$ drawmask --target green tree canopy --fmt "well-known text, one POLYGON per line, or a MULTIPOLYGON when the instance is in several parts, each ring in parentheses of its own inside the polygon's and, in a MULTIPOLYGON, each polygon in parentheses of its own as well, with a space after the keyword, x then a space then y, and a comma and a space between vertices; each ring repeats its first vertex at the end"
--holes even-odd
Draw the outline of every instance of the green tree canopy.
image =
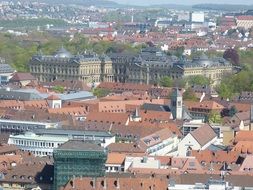
POLYGON ((63 86, 58 85, 56 86, 55 86, 51 89, 54 91, 58 93, 63 93, 65 91, 63 86))
POLYGON ((194 76, 190 76, 186 78, 186 80, 188 83, 188 85, 210 85, 211 82, 210 79, 204 76, 200 75, 196 75, 194 76))
POLYGON ((183 94, 183 99, 186 100, 197 101, 198 99, 195 94, 193 90, 190 88, 186 89, 186 90, 183 94))
POLYGON ((97 88, 93 89, 93 94, 99 98, 107 96, 110 92, 109 90, 101 88, 97 88))
POLYGON ((208 122, 211 123, 220 124, 222 121, 220 113, 216 111, 211 111, 209 115, 208 116, 208 122))
POLYGON ((161 78, 159 82, 160 86, 165 87, 172 87, 173 85, 173 81, 171 77, 167 76, 166 76, 162 78, 161 78))

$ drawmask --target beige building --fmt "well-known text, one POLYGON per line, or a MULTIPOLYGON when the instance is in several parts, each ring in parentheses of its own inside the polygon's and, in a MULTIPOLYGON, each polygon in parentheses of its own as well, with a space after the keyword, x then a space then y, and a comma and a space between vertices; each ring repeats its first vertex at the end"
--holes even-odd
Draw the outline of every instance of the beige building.
POLYGON ((183 77, 186 77, 200 75, 205 76, 205 77, 210 79, 213 86, 219 83, 224 75, 232 73, 233 69, 232 65, 229 62, 222 58, 217 58, 209 59, 206 55, 202 55, 202 56, 195 58, 191 61, 190 62, 186 62, 183 67, 175 67, 173 68, 177 68, 174 73, 175 76, 176 74, 177 73, 181 73, 183 77))
POLYGON ((62 47, 53 55, 44 55, 40 52, 32 57, 29 63, 29 67, 31 74, 37 78, 38 80, 43 82, 52 81, 57 79, 66 80, 80 80, 89 83, 98 83, 103 81, 108 82, 112 82, 113 80, 112 66, 112 62, 109 57, 104 55, 100 56, 94 53, 87 53, 83 54, 73 55, 62 47))
POLYGON ((237 27, 246 28, 244 29, 249 29, 253 27, 253 16, 248 15, 250 16, 244 15, 246 16, 238 16, 236 20, 237 26, 237 27))
POLYGON ((165 76, 169 76, 173 79, 179 79, 191 76, 201 75, 206 77, 210 79, 213 85, 215 85, 221 81, 222 77, 228 73, 232 73, 233 69, 232 64, 221 57, 211 58, 208 57, 204 54, 191 60, 185 59, 179 59, 174 56, 168 56, 155 48, 146 48, 138 55, 119 55, 119 54, 111 56, 113 62, 114 78, 116 82, 127 82, 131 83, 152 84, 156 84, 165 76))

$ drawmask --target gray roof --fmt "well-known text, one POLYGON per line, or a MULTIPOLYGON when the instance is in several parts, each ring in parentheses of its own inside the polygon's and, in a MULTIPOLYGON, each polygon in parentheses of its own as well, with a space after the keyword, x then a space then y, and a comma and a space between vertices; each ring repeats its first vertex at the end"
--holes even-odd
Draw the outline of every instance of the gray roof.
MULTIPOLYGON (((51 95, 47 93, 42 93, 38 91, 35 89, 12 89, 8 91, 4 89, 0 89, 0 99, 4 99, 21 100, 34 100, 45 99, 49 97, 51 95)), ((59 96, 62 101, 76 100, 80 100, 95 99, 97 98, 91 93, 87 91, 81 91, 77 92, 64 94, 57 94, 55 95, 59 96)))
POLYGON ((75 130, 57 129, 37 129, 32 131, 38 135, 56 135, 77 136, 87 136, 104 137, 112 137, 112 136, 109 132, 99 131, 87 131, 75 130))
POLYGON ((58 146, 57 150, 70 150, 74 151, 78 150, 85 151, 100 151, 98 152, 104 151, 104 148, 98 145, 98 143, 94 141, 90 141, 74 140, 70 140, 63 144, 59 147, 58 146))
POLYGON ((0 73, 13 73, 15 70, 8 64, 0 64, 0 73))
POLYGON ((201 146, 202 146, 206 145, 209 141, 213 140, 217 136, 215 132, 211 126, 207 124, 204 125, 198 128, 191 132, 190 133, 201 146))
POLYGON ((171 111, 168 105, 156 104, 146 103, 142 105, 141 108, 143 110, 147 110, 158 111, 169 112, 171 111))
POLYGON ((54 56, 58 58, 71 58, 72 56, 73 55, 69 52, 63 47, 59 48, 61 49, 58 49, 54 56))

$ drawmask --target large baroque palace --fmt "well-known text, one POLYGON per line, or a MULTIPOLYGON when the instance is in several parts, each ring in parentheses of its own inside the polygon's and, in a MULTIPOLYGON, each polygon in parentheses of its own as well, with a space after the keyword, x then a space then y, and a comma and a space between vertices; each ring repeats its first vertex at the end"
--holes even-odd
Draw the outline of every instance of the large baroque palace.
POLYGON ((150 48, 142 49, 141 53, 135 55, 133 54, 114 54, 110 56, 113 63, 114 79, 117 82, 130 82, 134 83, 155 84, 164 76, 169 76, 173 79, 178 79, 190 76, 199 75, 205 76, 210 79, 214 85, 218 83, 225 74, 232 73, 233 67, 231 63, 220 57, 213 58, 209 58, 204 54, 191 60, 185 59, 179 59, 174 56, 169 56, 155 48, 150 48))
POLYGON ((53 55, 44 55, 40 52, 32 57, 29 63, 29 68, 31 73, 39 80, 44 82, 47 81, 52 81, 57 79, 80 80, 89 83, 98 83, 103 81, 108 82, 112 82, 113 80, 112 66, 112 62, 109 57, 104 55, 100 56, 94 53, 86 53, 76 55, 72 55, 72 54, 62 47, 53 55))
POLYGON ((132 54, 122 53, 112 54, 108 56, 104 55, 100 56, 94 53, 88 53, 73 55, 63 48, 59 49, 54 55, 43 55, 41 52, 33 56, 29 64, 30 72, 41 81, 52 81, 57 79, 80 80, 89 83, 98 83, 103 81, 108 82, 124 82, 150 84, 157 84, 160 79, 165 76, 169 76, 174 79, 178 79, 190 76, 201 75, 210 79, 216 85, 226 73, 232 73, 233 68, 231 64, 224 59, 219 57, 213 58, 209 58, 204 54, 191 60, 185 59, 179 59, 174 56, 169 56, 156 48, 151 47, 143 49, 139 54, 132 54))

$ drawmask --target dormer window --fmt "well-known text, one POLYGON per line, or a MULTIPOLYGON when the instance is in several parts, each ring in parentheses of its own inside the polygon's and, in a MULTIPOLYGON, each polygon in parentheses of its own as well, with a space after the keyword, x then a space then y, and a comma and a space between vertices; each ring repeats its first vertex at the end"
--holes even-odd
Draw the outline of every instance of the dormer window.
POLYGON ((17 175, 13 175, 12 177, 13 179, 17 179, 17 175))
POLYGON ((153 136, 152 138, 156 141, 160 140, 160 137, 158 136, 153 136))
POLYGON ((25 179, 25 176, 23 175, 19 177, 21 178, 19 179, 25 179))
POLYGON ((149 139, 144 139, 144 143, 148 145, 149 145, 151 140, 149 139))

